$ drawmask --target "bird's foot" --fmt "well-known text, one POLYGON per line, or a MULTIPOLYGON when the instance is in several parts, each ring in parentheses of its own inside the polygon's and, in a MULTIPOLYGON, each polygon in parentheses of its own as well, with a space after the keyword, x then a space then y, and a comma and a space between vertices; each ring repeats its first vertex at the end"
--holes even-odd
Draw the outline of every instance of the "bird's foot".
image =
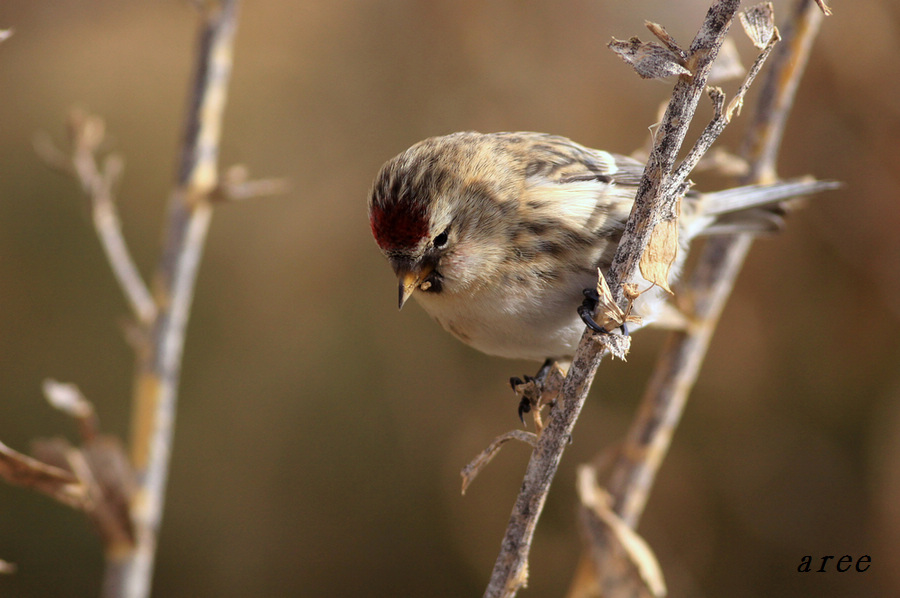
POLYGON ((554 360, 547 359, 534 377, 526 375, 521 378, 516 377, 510 378, 510 387, 520 399, 517 411, 520 421, 525 424, 524 415, 531 412, 535 423, 536 432, 539 436, 544 427, 541 412, 545 406, 552 410, 556 402, 556 398, 562 385, 565 375, 562 369, 554 360))
MULTIPOLYGON (((587 327, 596 333, 601 334, 609 334, 609 331, 595 321, 593 315, 597 308, 600 299, 597 290, 593 288, 587 288, 582 291, 585 297, 583 302, 577 309, 578 314, 587 327)), ((624 322, 617 327, 621 329, 624 336, 628 336, 627 324, 624 322)))

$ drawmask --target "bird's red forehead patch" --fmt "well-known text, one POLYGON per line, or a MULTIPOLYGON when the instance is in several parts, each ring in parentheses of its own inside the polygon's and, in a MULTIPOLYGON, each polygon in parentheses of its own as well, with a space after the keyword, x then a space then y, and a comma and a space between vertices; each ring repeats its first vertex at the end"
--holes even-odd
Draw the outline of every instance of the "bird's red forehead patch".
POLYGON ((384 250, 410 248, 415 247, 428 232, 428 226, 425 216, 424 208, 416 203, 406 202, 402 204, 395 202, 390 202, 386 204, 375 204, 371 209, 370 224, 374 238, 380 247, 384 250))

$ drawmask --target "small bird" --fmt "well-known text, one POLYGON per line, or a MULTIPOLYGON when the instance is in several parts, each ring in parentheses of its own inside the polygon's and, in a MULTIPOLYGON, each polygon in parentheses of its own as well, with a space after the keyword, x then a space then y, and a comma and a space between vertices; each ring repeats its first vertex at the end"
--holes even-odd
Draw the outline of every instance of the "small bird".
MULTIPOLYGON (((456 338, 482 352, 503 357, 532 360, 565 360, 572 357, 586 325, 577 311, 584 298, 584 290, 596 288, 599 268, 606 275, 630 212, 645 164, 631 158, 588 148, 563 137, 531 132, 476 133, 462 132, 423 140, 384 164, 373 183, 367 204, 372 234, 399 280, 399 307, 413 295, 429 315, 456 338)), ((690 241, 701 234, 771 231, 779 227, 782 213, 777 202, 833 187, 833 183, 803 180, 737 188, 708 195, 689 191, 681 202, 678 257, 668 276, 674 283, 690 241)), ((642 280, 644 293, 633 302, 632 313, 651 323, 664 300, 664 292, 642 280)))

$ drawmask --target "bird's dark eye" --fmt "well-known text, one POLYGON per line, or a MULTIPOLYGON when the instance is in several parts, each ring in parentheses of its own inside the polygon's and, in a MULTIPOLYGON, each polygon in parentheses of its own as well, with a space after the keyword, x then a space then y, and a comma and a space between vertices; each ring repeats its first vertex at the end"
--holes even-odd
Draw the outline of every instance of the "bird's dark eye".
POLYGON ((433 239, 433 246, 438 249, 445 247, 448 241, 449 231, 449 227, 433 239))

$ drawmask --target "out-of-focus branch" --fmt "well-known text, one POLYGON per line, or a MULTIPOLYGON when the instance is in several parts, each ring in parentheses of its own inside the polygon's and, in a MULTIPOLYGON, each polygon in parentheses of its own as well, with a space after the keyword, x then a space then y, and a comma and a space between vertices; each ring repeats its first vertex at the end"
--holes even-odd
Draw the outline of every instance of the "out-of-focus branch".
POLYGON ((823 17, 832 13, 820 0, 798 0, 787 23, 781 28, 783 41, 779 49, 771 58, 769 74, 765 79, 747 132, 744 138, 740 152, 748 163, 749 171, 740 181, 745 184, 756 183, 768 183, 777 180, 776 164, 787 119, 791 111, 798 86, 808 61, 811 48, 819 30, 823 17))
POLYGON ((35 138, 35 149, 48 165, 73 174, 78 180, 84 192, 91 200, 94 225, 102 246, 115 276, 138 322, 146 328, 152 323, 156 315, 156 305, 131 256, 123 236, 115 200, 114 189, 123 171, 124 163, 120 156, 112 154, 107 157, 101 167, 98 163, 97 154, 105 140, 105 126, 103 120, 96 116, 73 110, 68 123, 72 149, 71 157, 56 148, 46 135, 35 138))
POLYGON ((45 136, 35 139, 35 148, 48 164, 75 176, 92 202, 95 227, 112 269, 140 325, 130 327, 128 335, 137 354, 130 464, 119 439, 100 434, 95 410, 74 385, 45 381, 47 400, 76 419, 82 442, 77 448, 60 439, 35 443, 36 460, 0 445, 0 476, 12 483, 33 488, 83 511, 94 521, 104 542, 107 562, 102 594, 109 598, 145 598, 149 595, 170 460, 183 348, 196 278, 214 203, 282 193, 287 185, 282 179, 248 180, 245 168, 233 167, 224 177, 218 173, 218 150, 238 12, 238 0, 215 0, 195 3, 201 15, 196 64, 179 159, 175 187, 169 202, 163 250, 150 292, 142 280, 125 244, 114 202, 114 188, 122 172, 122 160, 113 154, 100 164, 97 157, 105 141, 105 128, 101 118, 76 112, 71 119, 72 155, 61 152, 45 136))
POLYGON ((10 484, 31 488, 48 495, 63 503, 76 508, 84 508, 87 490, 83 484, 70 472, 62 468, 51 465, 18 452, 0 442, 0 475, 10 484))
MULTIPOLYGON (((666 211, 672 211, 678 197, 663 195, 671 190, 670 179, 674 164, 699 100, 703 95, 709 71, 739 6, 739 0, 720 0, 713 3, 687 55, 686 68, 692 74, 679 77, 638 190, 635 202, 611 269, 610 286, 617 303, 622 304, 626 298, 622 283, 632 280, 656 225, 665 219, 666 211)), ((485 596, 489 597, 514 596, 527 581, 527 560, 534 531, 553 478, 588 393, 593 378, 604 353, 604 345, 596 335, 586 330, 576 352, 558 401, 530 459, 485 596)))
POLYGON ((238 0, 222 0, 218 2, 197 3, 201 14, 197 56, 175 186, 170 202, 162 255, 154 281, 154 296, 159 309, 148 336, 148 347, 140 354, 136 378, 131 451, 137 486, 129 507, 135 530, 135 541, 132 545, 108 547, 103 595, 110 597, 144 598, 149 595, 159 527, 161 522, 170 460, 183 346, 197 272, 212 213, 211 195, 218 185, 218 150, 221 126, 232 62, 232 49, 237 20, 238 0))
MULTIPOLYGON (((611 510, 619 520, 632 529, 636 528, 659 468, 667 452, 690 391, 696 379, 717 322, 752 242, 752 236, 744 234, 709 239, 686 288, 690 311, 688 328, 669 334, 638 413, 612 470, 608 486, 612 500, 611 510)), ((743 179, 744 184, 775 181, 775 162, 784 125, 822 15, 813 0, 799 0, 792 16, 782 28, 783 43, 776 49, 745 143, 744 157, 748 161, 750 174, 743 179)), ((591 564, 593 577, 584 575, 574 583, 570 596, 594 596, 601 587, 604 595, 633 583, 633 576, 622 572, 620 551, 610 534, 593 536, 582 560, 591 564)))
MULTIPOLYGON (((686 330, 671 333, 665 344, 659 361, 644 396, 638 416, 628 435, 612 474, 608 488, 614 500, 614 511, 633 527, 637 525, 655 476, 668 448, 688 395, 695 381, 719 317, 752 242, 750 235, 712 237, 706 244, 686 289, 690 307, 690 324, 686 330)), ((786 119, 823 14, 812 0, 800 0, 792 16, 781 29, 783 41, 775 51, 752 121, 743 153, 751 172, 742 182, 747 183, 771 182, 775 180, 775 162, 786 119)))

